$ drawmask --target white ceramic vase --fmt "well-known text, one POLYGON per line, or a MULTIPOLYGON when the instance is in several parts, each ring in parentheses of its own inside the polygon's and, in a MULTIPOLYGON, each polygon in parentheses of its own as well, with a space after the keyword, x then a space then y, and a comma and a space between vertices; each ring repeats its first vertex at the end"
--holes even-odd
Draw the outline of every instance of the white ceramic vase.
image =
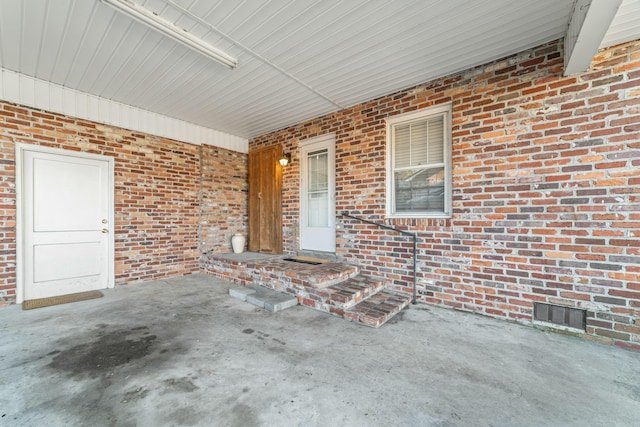
POLYGON ((245 241, 245 236, 241 233, 237 233, 233 235, 231 239, 232 247, 234 253, 241 253, 244 251, 245 241))

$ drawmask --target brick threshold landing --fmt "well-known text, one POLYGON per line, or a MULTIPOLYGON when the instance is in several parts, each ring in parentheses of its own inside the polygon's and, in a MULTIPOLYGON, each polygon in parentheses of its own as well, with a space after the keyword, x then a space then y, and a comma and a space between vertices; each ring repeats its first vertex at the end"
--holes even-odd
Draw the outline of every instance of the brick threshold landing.
POLYGON ((408 305, 411 299, 409 295, 385 289, 384 281, 362 275, 357 266, 334 262, 315 265, 286 261, 287 255, 269 255, 246 252, 239 254, 204 255, 200 261, 200 267, 203 272, 245 286, 252 284, 294 295, 299 304, 342 317, 347 320, 373 327, 379 327, 408 305))

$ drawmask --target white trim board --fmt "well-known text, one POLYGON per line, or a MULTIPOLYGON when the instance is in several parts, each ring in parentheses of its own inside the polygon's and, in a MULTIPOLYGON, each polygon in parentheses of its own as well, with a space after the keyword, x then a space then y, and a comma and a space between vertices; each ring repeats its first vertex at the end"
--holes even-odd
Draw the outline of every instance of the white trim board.
POLYGON ((576 0, 565 38, 565 47, 564 70, 563 75, 567 76, 582 72, 587 70, 604 39, 618 11, 622 0, 576 0))
POLYGON ((0 67, 0 99, 22 105, 100 123, 198 145, 210 145, 244 153, 248 153, 248 140, 240 137, 124 104, 68 88, 5 69, 0 67))

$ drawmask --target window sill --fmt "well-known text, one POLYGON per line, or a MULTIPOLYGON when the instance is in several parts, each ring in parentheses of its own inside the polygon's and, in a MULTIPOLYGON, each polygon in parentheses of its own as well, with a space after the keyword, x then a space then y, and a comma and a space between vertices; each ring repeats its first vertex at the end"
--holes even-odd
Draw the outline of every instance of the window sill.
POLYGON ((453 217, 449 214, 443 213, 424 214, 416 213, 409 214, 387 214, 386 217, 388 219, 450 219, 453 217))

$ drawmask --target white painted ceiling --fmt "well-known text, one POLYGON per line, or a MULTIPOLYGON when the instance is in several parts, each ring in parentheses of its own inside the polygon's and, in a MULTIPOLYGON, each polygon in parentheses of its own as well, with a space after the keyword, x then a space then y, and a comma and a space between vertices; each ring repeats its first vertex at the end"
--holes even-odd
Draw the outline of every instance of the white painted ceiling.
POLYGON ((602 48, 612 46, 640 38, 640 0, 623 0, 623 1, 613 21, 600 46, 602 48))
MULTIPOLYGON (((52 83, 234 135, 249 138, 514 53, 565 36, 574 0, 142 0, 136 2, 240 60, 239 67, 230 70, 167 38, 96 0, 0 0, 0 67, 52 83)), ((625 0, 603 42, 603 47, 637 38, 640 34, 640 0, 625 0)))

